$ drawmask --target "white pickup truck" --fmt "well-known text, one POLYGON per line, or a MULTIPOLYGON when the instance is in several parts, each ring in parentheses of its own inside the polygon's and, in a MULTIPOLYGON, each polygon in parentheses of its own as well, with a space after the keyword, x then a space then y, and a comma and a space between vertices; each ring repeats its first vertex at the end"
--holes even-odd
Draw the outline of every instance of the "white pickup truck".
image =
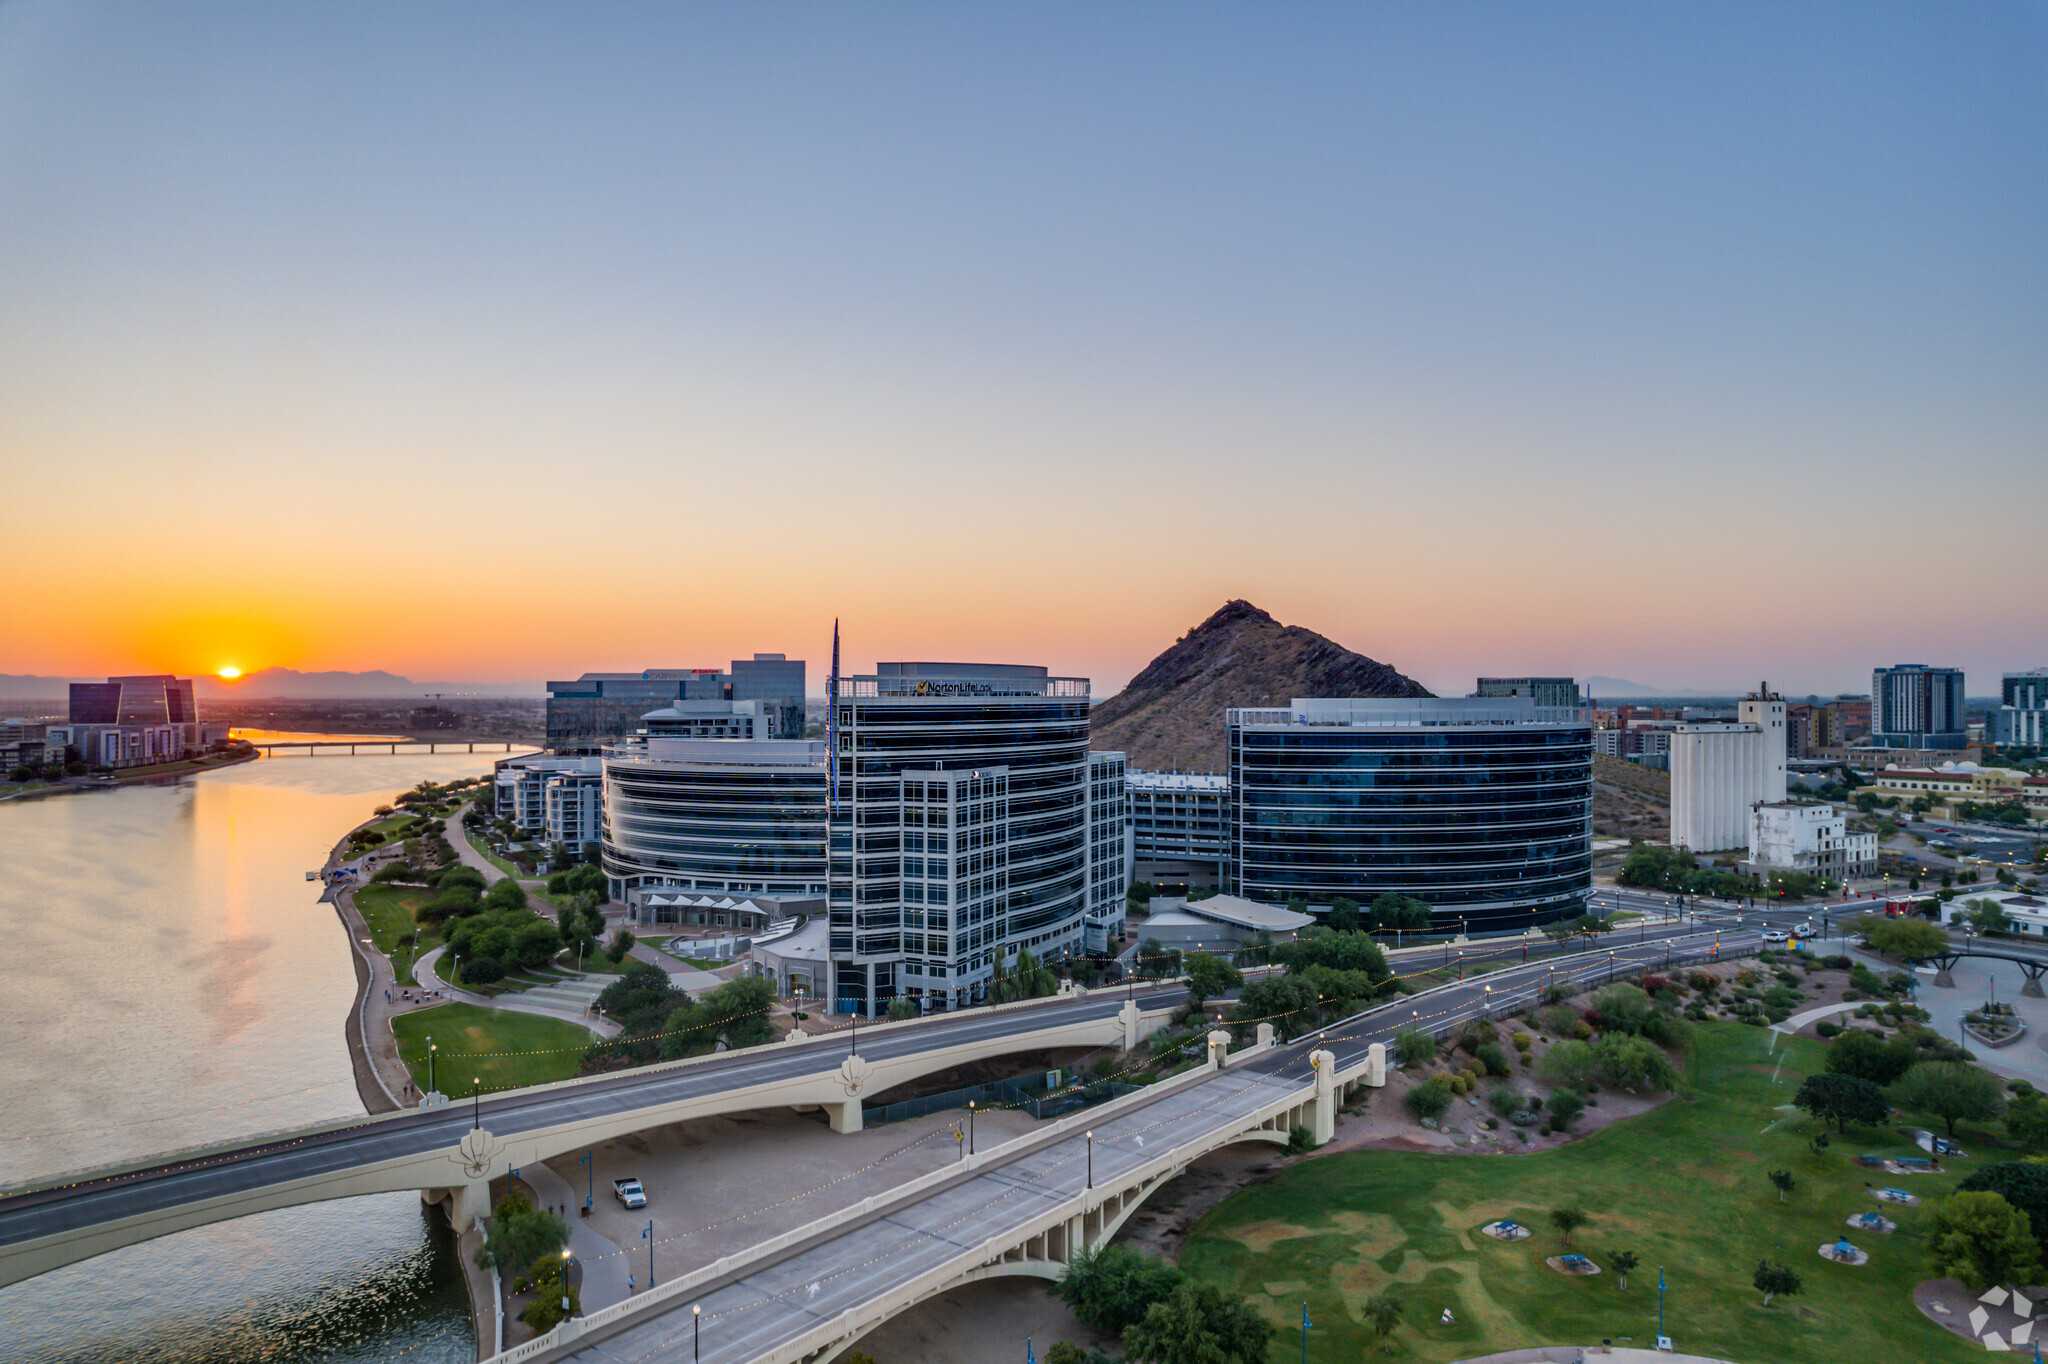
POLYGON ((613 1180, 614 1194, 627 1209, 643 1209, 647 1203, 645 1192, 637 1178, 628 1177, 613 1180))

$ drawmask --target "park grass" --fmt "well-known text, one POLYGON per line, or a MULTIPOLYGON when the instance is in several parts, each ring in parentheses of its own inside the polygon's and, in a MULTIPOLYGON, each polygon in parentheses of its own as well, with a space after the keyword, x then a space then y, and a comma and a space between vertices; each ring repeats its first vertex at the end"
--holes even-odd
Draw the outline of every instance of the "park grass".
POLYGON ((1543 1344, 1655 1344, 1660 1265, 1668 1277, 1666 1330, 1680 1350, 1763 1364, 1859 1360, 1963 1360, 1983 1351, 1925 1319, 1910 1300, 1913 1285, 1933 1275, 1926 1246, 1930 1207, 1894 1209, 1868 1198, 1866 1183, 1905 1185, 1926 1200, 1947 1194, 1970 1168, 2001 1157, 1984 1134, 1965 1144, 1979 1155, 1935 1176, 1885 1176, 1854 1165, 1855 1154, 1921 1154, 1895 1131, 1851 1128, 1818 1169, 1806 1141, 1819 1127, 1801 1115, 1774 1112, 1821 1063, 1822 1044, 1796 1038, 1780 1044, 1781 1072, 1760 1029, 1722 1023, 1701 1028, 1689 1062, 1689 1094, 1552 1151, 1509 1156, 1371 1152, 1340 1153, 1300 1163, 1220 1204, 1192 1229, 1180 1262, 1193 1277, 1244 1295, 1290 1336, 1298 1332, 1304 1298, 1314 1325, 1309 1344, 1315 1358, 1382 1358, 1358 1314, 1364 1299, 1392 1287, 1406 1306, 1392 1359, 1442 1361, 1543 1344), (1542 1263, 1565 1250, 1548 1213, 1566 1205, 1591 1213, 1571 1247, 1603 1265, 1598 1276, 1567 1279, 1542 1263), (1782 1260, 1804 1280, 1803 1293, 1763 1308, 1750 1280, 1761 1258, 1782 1260), (1816 1248, 1845 1234, 1872 1255, 1864 1268, 1841 1267, 1819 1257, 1816 1248), (1890 1237, 1850 1232, 1846 1217, 1878 1209, 1901 1224, 1890 1237), (1504 1216, 1537 1230, 1520 1243, 1498 1243, 1477 1229, 1504 1216), (1613 1250, 1632 1250, 1642 1258, 1623 1293, 1606 1261, 1613 1250), (1766 1172, 1783 1168, 1798 1182, 1781 1207, 1766 1172), (1457 1323, 1440 1325, 1446 1307, 1457 1323))
POLYGON ((557 1019, 457 1003, 451 1003, 393 1017, 391 1024, 401 1056, 423 1093, 427 1088, 427 1036, 432 1035, 437 1050, 436 1077, 444 1093, 458 1099, 469 1094, 471 1077, 481 1078, 485 1092, 553 1082, 573 1077, 592 1038, 586 1029, 557 1019))
POLYGON ((402 952, 398 946, 399 938, 417 928, 416 913, 432 893, 430 889, 388 884, 359 886, 353 893, 353 904, 369 929, 377 950, 391 960, 394 975, 402 986, 417 985, 411 966, 417 958, 441 943, 441 935, 433 928, 421 928, 419 946, 411 952, 402 952))

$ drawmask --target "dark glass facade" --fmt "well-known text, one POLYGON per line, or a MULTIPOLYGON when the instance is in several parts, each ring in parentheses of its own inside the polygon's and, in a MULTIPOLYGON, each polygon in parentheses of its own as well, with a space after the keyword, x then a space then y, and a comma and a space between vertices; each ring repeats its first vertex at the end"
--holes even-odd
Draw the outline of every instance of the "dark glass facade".
POLYGON ((1298 703, 1295 712, 1231 712, 1229 727, 1229 822, 1226 877, 1230 892, 1268 904, 1299 898, 1321 907, 1341 895, 1365 904, 1390 891, 1428 902, 1440 925, 1483 931, 1517 929, 1582 912, 1591 888, 1591 726, 1576 710, 1536 707, 1528 701, 1361 702, 1355 714, 1329 702, 1298 703))

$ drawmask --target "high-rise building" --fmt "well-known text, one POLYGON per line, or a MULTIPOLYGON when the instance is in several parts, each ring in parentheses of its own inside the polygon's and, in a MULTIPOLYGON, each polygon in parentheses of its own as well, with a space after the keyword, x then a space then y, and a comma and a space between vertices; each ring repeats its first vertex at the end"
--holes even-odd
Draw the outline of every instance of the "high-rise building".
POLYGON ((1528 697, 1541 707, 1575 707, 1582 704, 1575 678, 1569 677, 1533 677, 1529 678, 1478 678, 1474 696, 1480 698, 1528 697))
POLYGON ((199 750, 204 744, 193 681, 169 675, 112 676, 104 683, 70 683, 68 723, 62 727, 64 743, 77 749, 87 763, 117 767, 171 761, 199 750))
POLYGON ((1870 742, 1879 747, 1926 749, 1960 749, 1966 746, 1964 675, 1961 669, 1932 667, 1922 664, 1902 664, 1874 670, 1870 742))
POLYGON ((1126 758, 1122 752, 1090 752, 1088 759, 1088 860, 1084 915, 1084 950, 1090 954, 1105 952, 1110 939, 1123 936, 1132 864, 1131 822, 1126 796, 1126 758))
POLYGON ((1341 895, 1365 904, 1389 891, 1428 903, 1439 925, 1484 929, 1521 928, 1583 912, 1591 890, 1592 731, 1589 713, 1581 707, 1542 707, 1529 697, 1448 699, 1295 699, 1290 707, 1228 710, 1229 821, 1224 880, 1227 893, 1270 904, 1296 899, 1324 907, 1341 895))
MULTIPOLYGON (((745 737, 685 737, 649 733, 607 745, 602 756, 602 857, 612 899, 626 903, 635 892, 653 887, 675 887, 724 895, 821 896, 826 886, 825 819, 828 770, 823 742, 745 737)), ((722 703, 739 709, 752 703, 722 703)))
POLYGON ((928 1009, 964 1006, 981 1001, 997 964, 1026 949, 1042 960, 1083 951, 1089 872, 1089 693, 1086 679, 1051 677, 1039 666, 904 662, 880 664, 875 675, 841 680, 833 720, 836 805, 831 824, 828 943, 838 1008, 872 1014, 899 996, 928 1009))
POLYGON ((1996 741, 2002 744, 2040 748, 2048 746, 2048 668, 2003 674, 2000 710, 1996 730, 1996 741))
POLYGON ((564 755, 597 754, 608 744, 638 732, 643 715, 681 701, 756 701, 771 720, 772 738, 795 740, 804 737, 805 663, 779 654, 756 654, 752 660, 733 661, 728 672, 715 669, 649 669, 634 673, 588 673, 572 681, 551 681, 546 684, 546 745, 553 752, 564 755))
POLYGON ((1764 684, 1739 704, 1737 722, 1679 724, 1671 736, 1672 846, 1714 852, 1748 845, 1752 805, 1785 800, 1787 721, 1785 703, 1764 684))

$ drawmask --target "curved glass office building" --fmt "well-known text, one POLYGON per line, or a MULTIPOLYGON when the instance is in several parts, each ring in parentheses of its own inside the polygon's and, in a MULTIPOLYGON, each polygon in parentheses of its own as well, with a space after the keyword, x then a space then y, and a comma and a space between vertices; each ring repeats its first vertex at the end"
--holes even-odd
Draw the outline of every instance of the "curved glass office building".
POLYGON ((1225 879, 1230 893, 1271 904, 1298 897, 1320 907, 1343 895, 1364 904, 1389 891, 1429 903, 1439 926, 1481 931, 1522 928, 1583 912, 1591 889, 1591 723, 1585 710, 1539 705, 1527 698, 1422 699, 1296 699, 1288 709, 1240 709, 1227 712, 1230 780, 1225 879))
POLYGON ((827 881, 825 844, 828 771, 824 743, 808 741, 666 737, 651 735, 606 747, 603 754, 603 864, 614 900, 641 886, 677 886, 729 894, 824 895, 827 881))

